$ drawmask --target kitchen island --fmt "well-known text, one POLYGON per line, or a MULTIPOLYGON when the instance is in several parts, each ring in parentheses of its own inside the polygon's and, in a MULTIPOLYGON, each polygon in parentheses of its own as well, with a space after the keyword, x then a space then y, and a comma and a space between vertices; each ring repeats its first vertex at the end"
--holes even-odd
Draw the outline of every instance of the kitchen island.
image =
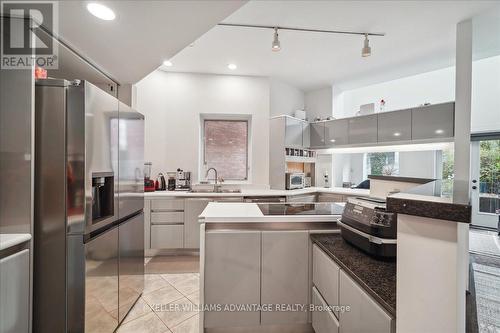
POLYGON ((369 190, 336 187, 332 188, 309 187, 304 189, 286 190, 275 190, 261 187, 257 188, 238 188, 225 183, 222 188, 219 188, 219 192, 213 192, 213 185, 197 185, 193 187, 193 191, 161 191, 145 193, 144 209, 145 215, 145 242, 146 256, 167 255, 173 252, 196 253, 200 246, 198 217, 210 202, 230 202, 234 203, 251 202, 330 202, 345 202, 349 196, 369 196, 369 190))
MULTIPOLYGON (((210 203, 200 216, 200 295, 203 306, 200 317, 200 332, 326 332, 339 331, 338 314, 331 311, 311 312, 311 306, 342 306, 337 300, 322 304, 317 291, 340 282, 340 274, 348 273, 346 290, 353 303, 362 302, 365 313, 373 322, 374 327, 382 327, 379 332, 394 332, 395 296, 395 262, 377 261, 343 241, 335 221, 343 212, 343 203, 290 204, 222 203, 210 203), (379 272, 385 282, 381 288, 376 286, 373 274, 354 264, 361 259, 371 265, 371 271, 379 272)), ((346 328, 349 323, 346 318, 346 328)))

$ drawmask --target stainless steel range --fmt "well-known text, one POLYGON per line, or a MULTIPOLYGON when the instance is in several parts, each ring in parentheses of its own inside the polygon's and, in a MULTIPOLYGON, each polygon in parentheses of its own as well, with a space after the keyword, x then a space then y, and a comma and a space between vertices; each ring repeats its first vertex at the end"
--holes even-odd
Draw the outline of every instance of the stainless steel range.
POLYGON ((348 198, 342 217, 337 222, 341 229, 342 236, 345 240, 368 253, 378 257, 387 258, 392 258, 396 256, 397 218, 397 214, 393 213, 387 211, 385 200, 374 198, 348 198))
POLYGON ((35 91, 36 114, 35 141, 35 190, 34 285, 33 328, 37 332, 113 332, 142 293, 144 280, 143 157, 144 117, 99 88, 87 82, 48 79, 37 81, 35 91))

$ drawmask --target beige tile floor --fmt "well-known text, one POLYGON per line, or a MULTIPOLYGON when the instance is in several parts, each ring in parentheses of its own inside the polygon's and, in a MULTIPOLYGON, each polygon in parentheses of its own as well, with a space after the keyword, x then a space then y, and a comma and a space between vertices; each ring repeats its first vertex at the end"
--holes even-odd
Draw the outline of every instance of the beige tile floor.
POLYGON ((118 333, 199 333, 199 316, 196 308, 199 303, 199 284, 198 261, 197 257, 180 258, 157 257, 153 258, 146 258, 146 263, 145 287, 142 295, 117 330, 118 333))

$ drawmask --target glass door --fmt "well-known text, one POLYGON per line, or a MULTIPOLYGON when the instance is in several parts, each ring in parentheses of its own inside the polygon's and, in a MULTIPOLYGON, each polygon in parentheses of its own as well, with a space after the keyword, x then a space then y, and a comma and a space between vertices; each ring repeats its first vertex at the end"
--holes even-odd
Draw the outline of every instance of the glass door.
POLYGON ((485 140, 481 141, 476 141, 472 142, 471 151, 471 170, 472 182, 471 186, 472 212, 472 224, 481 227, 492 228, 497 229, 499 219, 498 215, 500 207, 500 140, 485 140))

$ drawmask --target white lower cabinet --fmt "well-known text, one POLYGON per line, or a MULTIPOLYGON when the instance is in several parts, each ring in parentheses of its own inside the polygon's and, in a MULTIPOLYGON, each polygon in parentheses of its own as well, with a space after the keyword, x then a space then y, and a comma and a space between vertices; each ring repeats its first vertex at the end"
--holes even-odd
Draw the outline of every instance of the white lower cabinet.
POLYGON ((183 223, 178 225, 151 225, 151 249, 168 249, 183 248, 184 238, 184 227, 183 223))
POLYGON ((30 288, 29 281, 30 277, 29 266, 29 250, 26 249, 1 259, 0 260, 0 333, 29 333, 30 307, 30 288))
POLYGON ((314 286, 312 292, 312 303, 317 310, 312 312, 312 325, 315 333, 339 333, 339 323, 333 312, 328 309, 328 306, 318 291, 314 286))
MULTIPOLYGON (((214 304, 219 304, 224 307, 233 304, 260 304, 260 261, 261 231, 211 231, 205 234, 204 292, 204 301, 205 305, 214 304)), ((215 327, 258 326, 260 322, 260 311, 205 311, 204 316, 204 324, 205 328, 215 327)))
POLYGON ((336 264, 337 263, 315 244, 313 246, 313 265, 312 263, 313 276, 312 303, 317 306, 344 307, 349 307, 349 311, 312 311, 312 318, 313 327, 316 333, 330 332, 351 333, 390 333, 395 331, 395 323, 393 319, 376 301, 336 264))
POLYGON ((211 200, 207 198, 186 198, 185 201, 184 224, 184 247, 187 248, 196 248, 196 249, 200 247, 200 224, 198 218, 211 200))
POLYGON ((171 211, 165 212, 158 212, 154 211, 152 212, 151 213, 151 224, 183 224, 184 222, 184 212, 180 211, 179 212, 175 211, 169 212, 171 211))
MULTIPOLYGON (((339 305, 339 274, 340 270, 338 265, 324 252, 315 244, 313 246, 313 283, 321 292, 325 300, 329 305, 334 306, 339 305)), ((338 311, 335 311, 335 316, 339 317, 338 311)))
POLYGON ((340 312, 340 333, 358 333, 362 332, 379 333, 391 333, 393 324, 391 317, 355 282, 344 272, 340 270, 340 304, 350 307, 350 311, 340 312))
POLYGON ((145 210, 145 248, 154 250, 169 249, 199 249, 200 243, 200 226, 198 218, 209 202, 242 202, 244 197, 210 197, 182 198, 178 197, 176 198, 163 198, 145 199, 144 212, 145 210))
MULTIPOLYGON (((309 231, 262 231, 262 253, 261 282, 262 280, 261 301, 262 304, 283 304, 287 305, 302 304, 308 304, 309 283, 308 280, 308 257, 309 235, 309 231)), ((305 324, 308 320, 308 313, 303 311, 266 311, 261 313, 261 325, 287 324, 305 324)))

